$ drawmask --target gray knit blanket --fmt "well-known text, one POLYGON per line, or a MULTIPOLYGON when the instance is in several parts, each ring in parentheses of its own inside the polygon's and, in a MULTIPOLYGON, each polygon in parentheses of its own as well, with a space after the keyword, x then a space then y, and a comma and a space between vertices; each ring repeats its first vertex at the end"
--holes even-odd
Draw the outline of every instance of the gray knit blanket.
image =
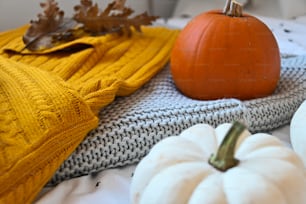
POLYGON ((186 97, 178 92, 171 77, 169 66, 166 67, 148 83, 132 95, 128 97, 118 97, 113 103, 102 110, 99 115, 100 121, 98 127, 89 133, 85 139, 66 161, 61 166, 54 175, 48 185, 53 185, 65 180, 83 175, 93 174, 104 169, 120 167, 138 162, 148 153, 152 146, 162 139, 173 135, 177 135, 183 130, 197 123, 206 123, 216 126, 219 124, 236 120, 243 120, 248 126, 251 132, 269 131, 289 123, 294 113, 300 105, 305 99, 306 56, 299 56, 297 57, 282 57, 282 64, 281 79, 274 94, 268 97, 251 100, 243 101, 235 99, 225 99, 209 101, 194 100, 186 97))

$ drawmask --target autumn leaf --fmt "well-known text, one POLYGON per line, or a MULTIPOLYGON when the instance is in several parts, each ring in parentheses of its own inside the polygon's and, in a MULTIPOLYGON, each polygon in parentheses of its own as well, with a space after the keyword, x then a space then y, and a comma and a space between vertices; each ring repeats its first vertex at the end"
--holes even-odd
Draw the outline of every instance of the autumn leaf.
POLYGON ((115 32, 122 34, 125 31, 129 36, 131 33, 131 27, 134 27, 137 31, 141 32, 141 26, 146 25, 150 25, 158 18, 155 16, 150 16, 146 13, 141 14, 129 19, 129 16, 135 12, 132 9, 124 6, 125 1, 119 0, 113 2, 108 5, 105 10, 100 12, 97 4, 93 4, 91 0, 82 0, 80 5, 77 5, 75 8, 76 14, 75 12, 74 18, 77 22, 83 25, 85 30, 90 33, 96 35, 115 32))
POLYGON ((38 50, 53 47, 54 45, 54 39, 61 35, 62 33, 66 32, 65 38, 70 38, 67 31, 69 30, 77 24, 73 19, 68 19, 64 18, 64 11, 60 10, 58 6, 58 3, 53 0, 48 0, 44 3, 41 3, 40 6, 44 9, 43 13, 38 14, 38 20, 34 21, 34 20, 30 21, 30 27, 26 32, 23 37, 23 41, 28 49, 31 50, 38 50))
POLYGON ((53 47, 59 44, 71 41, 88 35, 95 36, 111 33, 115 33, 131 35, 132 31, 131 28, 134 28, 136 31, 141 32, 141 26, 146 25, 151 25, 153 21, 158 18, 155 16, 150 16, 146 13, 130 17, 134 12, 134 10, 125 6, 125 0, 115 0, 111 3, 103 10, 100 9, 97 3, 93 4, 92 0, 80 0, 80 4, 74 7, 75 13, 72 18, 64 18, 64 12, 59 8, 58 3, 54 0, 46 0, 45 4, 44 2, 39 5, 44 9, 43 13, 38 14, 38 20, 30 22, 30 26, 22 38, 26 48, 32 51, 37 51, 53 47))

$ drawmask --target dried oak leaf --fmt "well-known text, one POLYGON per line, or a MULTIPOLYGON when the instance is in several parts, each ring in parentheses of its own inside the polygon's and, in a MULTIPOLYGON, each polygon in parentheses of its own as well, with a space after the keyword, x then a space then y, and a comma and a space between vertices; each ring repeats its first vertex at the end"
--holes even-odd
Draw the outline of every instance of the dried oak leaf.
POLYGON ((23 37, 23 41, 28 49, 33 51, 53 47, 57 40, 59 39, 63 40, 64 39, 66 40, 72 37, 70 31, 77 23, 72 19, 68 19, 64 18, 64 12, 58 7, 58 3, 53 0, 46 0, 46 3, 40 3, 40 6, 44 9, 43 13, 38 14, 38 20, 34 21, 34 20, 30 21, 30 27, 26 32, 23 37))
POLYGON ((36 51, 54 47, 59 44, 73 40, 84 36, 93 35, 101 35, 114 32, 121 34, 125 32, 130 36, 132 32, 131 28, 134 27, 136 31, 141 32, 141 25, 151 25, 153 21, 158 17, 154 16, 150 16, 146 13, 141 14, 131 18, 129 17, 134 11, 124 5, 126 0, 115 0, 107 6, 104 10, 100 11, 99 7, 90 0, 80 0, 80 5, 75 6, 75 13, 73 18, 64 18, 64 12, 58 7, 58 3, 54 0, 46 0, 46 2, 39 5, 45 10, 42 14, 38 14, 38 20, 29 22, 31 25, 24 35, 23 40, 26 48, 32 51, 36 51))
POLYGON ((134 17, 130 18, 129 17, 134 11, 130 8, 124 6, 125 1, 119 0, 115 1, 111 3, 101 12, 97 4, 93 4, 92 0, 81 0, 81 4, 76 6, 75 7, 75 12, 74 18, 77 22, 82 24, 85 31, 90 33, 93 35, 99 35, 103 34, 116 32, 120 34, 126 32, 129 36, 132 32, 131 28, 134 27, 136 31, 141 32, 141 26, 146 25, 151 25, 153 21, 157 20, 157 16, 150 16, 146 13, 143 13, 134 17))

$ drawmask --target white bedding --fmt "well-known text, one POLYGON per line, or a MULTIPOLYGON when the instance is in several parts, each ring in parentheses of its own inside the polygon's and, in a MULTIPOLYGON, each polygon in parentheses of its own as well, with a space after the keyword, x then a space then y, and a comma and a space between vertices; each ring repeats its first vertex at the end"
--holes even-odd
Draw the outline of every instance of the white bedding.
MULTIPOLYGON (((37 198, 35 203, 45 204, 50 203, 66 203, 64 204, 86 203, 129 204, 129 186, 135 165, 125 167, 107 170, 101 172, 94 175, 85 176, 65 181, 52 188, 45 188, 37 198)), ((302 16, 294 20, 283 20, 265 17, 258 17, 261 19, 271 28, 275 35, 280 47, 281 53, 284 55, 306 55, 306 41, 304 40, 306 35, 306 16, 302 16)), ((291 126, 287 125, 273 131, 272 134, 284 141, 286 144, 290 145, 289 130, 291 126)), ((168 19, 166 26, 175 27, 183 27, 189 19, 177 18, 168 19)), ((158 23, 164 24, 162 20, 158 23)))
MULTIPOLYGON (((101 172, 94 176, 90 175, 77 178, 62 182, 54 188, 44 189, 44 190, 38 199, 36 203, 39 204, 93 204, 101 203, 102 204, 129 204, 129 188, 134 168, 135 170, 136 165, 131 165, 126 167, 107 170, 101 172)), ((272 134, 276 136, 289 145, 289 125, 276 129, 272 134)))

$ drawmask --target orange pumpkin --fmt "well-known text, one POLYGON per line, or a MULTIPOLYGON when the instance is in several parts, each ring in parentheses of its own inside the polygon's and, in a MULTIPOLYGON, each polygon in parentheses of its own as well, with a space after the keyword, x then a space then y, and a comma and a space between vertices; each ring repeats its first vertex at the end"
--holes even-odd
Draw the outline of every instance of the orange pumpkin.
MULTIPOLYGON (((272 94, 276 88, 280 77, 280 54, 278 45, 274 36, 270 29, 260 20, 248 14, 242 14, 240 9, 228 10, 231 7, 227 6, 227 11, 210 11, 199 15, 193 19, 183 28, 174 45, 171 56, 171 71, 176 87, 184 94, 192 98, 206 100, 225 98, 249 99, 263 97, 272 94)), ((231 8, 237 8, 237 5, 232 6, 231 8)))

